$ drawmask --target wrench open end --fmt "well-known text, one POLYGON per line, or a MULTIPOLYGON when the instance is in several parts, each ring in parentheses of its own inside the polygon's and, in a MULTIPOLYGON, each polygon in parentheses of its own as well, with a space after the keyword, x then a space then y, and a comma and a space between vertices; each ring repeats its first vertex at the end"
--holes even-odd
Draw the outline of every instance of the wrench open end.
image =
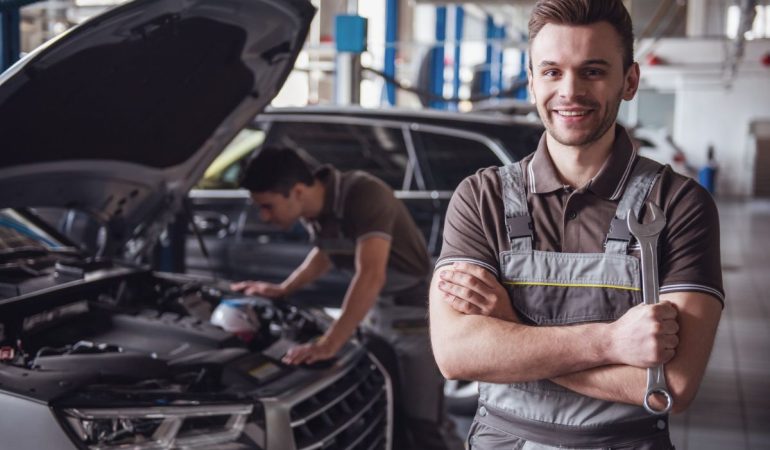
POLYGON ((660 207, 649 200, 646 204, 652 215, 652 222, 644 224, 640 223, 634 212, 630 210, 628 211, 627 224, 630 231, 637 239, 641 236, 648 237, 657 236, 662 231, 665 226, 666 222, 664 214, 660 207))

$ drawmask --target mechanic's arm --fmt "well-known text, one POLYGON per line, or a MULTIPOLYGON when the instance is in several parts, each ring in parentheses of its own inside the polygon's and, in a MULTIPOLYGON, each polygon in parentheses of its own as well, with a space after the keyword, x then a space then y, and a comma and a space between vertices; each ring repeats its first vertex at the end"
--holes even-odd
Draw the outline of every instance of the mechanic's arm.
POLYGON ((451 266, 436 269, 431 285, 430 294, 430 321, 431 339, 435 358, 442 373, 447 379, 466 379, 498 383, 511 383, 549 378, 616 362, 606 338, 610 333, 611 326, 607 324, 591 324, 568 327, 533 327, 488 316, 465 314, 453 309, 453 297, 440 289, 441 273, 447 270, 451 271, 451 266))
POLYGON ((290 364, 311 363, 333 357, 351 336, 374 304, 385 283, 387 265, 391 244, 390 240, 382 237, 373 236, 357 241, 355 256, 355 273, 346 293, 342 306, 341 315, 317 341, 292 348, 282 360, 290 364))
MULTIPOLYGON (((679 340, 675 356, 665 364, 665 371, 668 387, 673 399, 672 412, 677 413, 686 410, 694 398, 701 383, 714 341, 722 307, 714 297, 706 294, 694 292, 678 292, 674 293, 661 294, 661 301, 672 303, 678 309, 679 340)), ((556 383, 588 396, 605 400, 642 405, 646 388, 646 370, 628 366, 610 366, 575 373, 552 379, 556 383)), ((657 398, 653 405, 660 409, 664 404, 662 398, 657 398)))
POLYGON ((313 247, 306 257, 302 264, 295 269, 280 285, 284 292, 284 295, 289 295, 319 278, 331 269, 332 263, 327 254, 318 247, 313 247))
POLYGON ((287 296, 320 277, 330 269, 332 265, 331 261, 325 253, 317 247, 314 247, 308 254, 302 264, 295 269, 282 283, 278 284, 261 281, 243 281, 231 284, 230 289, 250 295, 258 295, 270 298, 279 298, 287 296))

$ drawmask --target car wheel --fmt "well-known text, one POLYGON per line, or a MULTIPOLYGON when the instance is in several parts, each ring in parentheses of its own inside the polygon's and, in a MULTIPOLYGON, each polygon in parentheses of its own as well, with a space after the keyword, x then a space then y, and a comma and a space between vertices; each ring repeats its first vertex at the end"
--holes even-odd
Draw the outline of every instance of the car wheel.
POLYGON ((445 404, 449 413, 456 415, 473 416, 477 407, 478 399, 478 383, 474 381, 456 380, 447 380, 444 386, 445 404))

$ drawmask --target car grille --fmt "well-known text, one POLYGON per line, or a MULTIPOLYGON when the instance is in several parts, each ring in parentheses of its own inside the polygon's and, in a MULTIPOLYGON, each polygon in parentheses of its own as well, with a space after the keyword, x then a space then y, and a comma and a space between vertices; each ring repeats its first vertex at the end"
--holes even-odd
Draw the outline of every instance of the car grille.
POLYGON ((348 372, 333 383, 292 407, 290 412, 291 426, 297 448, 301 450, 321 449, 326 450, 365 450, 385 448, 388 425, 388 392, 385 378, 379 368, 367 357, 363 357, 348 372))

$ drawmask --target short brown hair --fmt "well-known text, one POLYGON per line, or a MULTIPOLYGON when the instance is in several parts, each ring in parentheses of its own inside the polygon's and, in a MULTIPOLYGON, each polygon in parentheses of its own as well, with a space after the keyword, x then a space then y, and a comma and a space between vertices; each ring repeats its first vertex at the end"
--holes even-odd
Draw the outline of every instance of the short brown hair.
POLYGON ((631 18, 621 0, 538 0, 531 14, 528 26, 530 44, 542 28, 549 23, 561 25, 588 25, 604 21, 608 22, 617 32, 620 36, 623 53, 623 67, 626 71, 633 63, 633 48, 634 38, 631 18))

